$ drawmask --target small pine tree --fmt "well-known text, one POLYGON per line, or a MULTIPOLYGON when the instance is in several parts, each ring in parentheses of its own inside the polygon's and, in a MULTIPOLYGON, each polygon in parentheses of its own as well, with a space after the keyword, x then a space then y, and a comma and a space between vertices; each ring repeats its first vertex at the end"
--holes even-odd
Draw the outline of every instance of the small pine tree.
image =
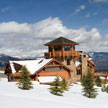
POLYGON ((106 84, 107 83, 107 79, 105 78, 104 77, 103 84, 106 84))
POLYGON ((95 79, 96 86, 101 87, 102 86, 102 82, 99 76, 97 76, 96 81, 95 79))
POLYGON ((104 83, 101 89, 102 92, 105 92, 106 91, 106 87, 104 83))
POLYGON ((62 96, 62 95, 64 91, 62 87, 61 82, 59 78, 59 76, 57 76, 55 80, 53 80, 55 81, 51 83, 50 88, 49 88, 51 93, 58 96, 62 96))
POLYGON ((83 87, 83 91, 81 92, 84 92, 84 96, 85 96, 89 98, 95 98, 97 94, 96 92, 97 92, 95 88, 94 87, 94 79, 92 74, 89 69, 87 75, 83 78, 81 82, 83 87))
POLYGON ((81 85, 84 86, 86 82, 85 79, 86 78, 85 75, 84 75, 81 80, 81 85))
POLYGON ((68 82, 63 78, 61 82, 62 89, 65 91, 68 91, 69 87, 68 89, 68 82))
POLYGON ((104 92, 108 93, 108 84, 107 87, 104 83, 103 86, 101 89, 102 92, 104 92))
POLYGON ((108 93, 108 86, 107 84, 105 91, 108 93))
POLYGON ((25 90, 29 90, 29 89, 33 88, 30 76, 29 77, 29 72, 25 66, 23 67, 22 67, 20 81, 16 84, 18 84, 18 88, 25 90))

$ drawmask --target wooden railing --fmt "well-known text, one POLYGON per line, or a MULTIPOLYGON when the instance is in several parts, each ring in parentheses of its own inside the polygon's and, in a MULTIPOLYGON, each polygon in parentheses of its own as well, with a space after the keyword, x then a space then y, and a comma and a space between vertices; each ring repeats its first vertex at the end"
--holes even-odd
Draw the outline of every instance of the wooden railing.
POLYGON ((94 75, 95 77, 99 76, 106 77, 108 76, 108 73, 105 71, 101 71, 103 72, 95 72, 94 75))
POLYGON ((108 75, 107 71, 103 71, 99 72, 95 72, 94 75, 95 80, 97 77, 98 76, 99 76, 104 84, 108 83, 108 75), (103 77, 103 78, 102 79, 102 77, 103 77))
POLYGON ((69 57, 69 56, 73 57, 80 56, 80 52, 76 51, 68 51, 60 52, 62 51, 57 51, 55 52, 51 53, 53 52, 45 53, 44 52, 44 56, 47 58, 60 57, 69 57))

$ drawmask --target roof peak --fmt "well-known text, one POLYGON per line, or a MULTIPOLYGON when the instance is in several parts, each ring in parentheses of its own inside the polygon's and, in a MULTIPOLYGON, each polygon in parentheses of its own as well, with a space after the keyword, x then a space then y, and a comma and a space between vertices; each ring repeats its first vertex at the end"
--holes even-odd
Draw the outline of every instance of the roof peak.
POLYGON ((62 37, 58 37, 58 38, 51 41, 45 44, 46 46, 50 45, 59 44, 72 44, 77 45, 79 44, 75 42, 66 38, 61 36, 62 37))

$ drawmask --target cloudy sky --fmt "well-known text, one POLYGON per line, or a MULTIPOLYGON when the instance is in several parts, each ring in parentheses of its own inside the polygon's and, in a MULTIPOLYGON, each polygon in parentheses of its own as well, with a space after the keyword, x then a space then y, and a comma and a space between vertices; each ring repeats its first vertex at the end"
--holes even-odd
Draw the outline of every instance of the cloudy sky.
POLYGON ((2 53, 13 56, 39 56, 43 55, 43 52, 47 51, 47 47, 44 47, 43 43, 44 44, 49 41, 58 37, 63 36, 67 38, 77 42, 81 44, 77 47, 78 50, 91 51, 104 51, 104 52, 108 51, 108 0, 0 0, 0 53, 2 53))

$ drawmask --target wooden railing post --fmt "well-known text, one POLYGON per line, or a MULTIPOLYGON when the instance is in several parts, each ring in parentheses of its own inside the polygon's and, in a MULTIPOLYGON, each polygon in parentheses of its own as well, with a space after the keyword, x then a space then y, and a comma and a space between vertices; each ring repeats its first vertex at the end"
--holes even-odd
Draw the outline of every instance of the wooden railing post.
POLYGON ((52 48, 52 56, 55 57, 54 50, 54 45, 52 48))

